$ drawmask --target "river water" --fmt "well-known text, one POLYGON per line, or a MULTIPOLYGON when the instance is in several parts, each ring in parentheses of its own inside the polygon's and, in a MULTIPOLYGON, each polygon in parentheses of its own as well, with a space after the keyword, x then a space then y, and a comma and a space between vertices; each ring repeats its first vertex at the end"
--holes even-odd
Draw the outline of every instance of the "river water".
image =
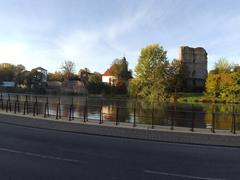
MULTIPOLYGON (((56 116, 57 104, 60 103, 62 117, 68 117, 71 104, 74 104, 74 113, 75 121, 79 121, 83 119, 85 111, 89 119, 98 121, 102 115, 103 121, 116 121, 116 119, 120 122, 124 122, 140 124, 158 125, 165 126, 191 127, 198 128, 212 128, 213 124, 216 129, 226 129, 230 130, 233 126, 233 122, 236 122, 236 129, 240 129, 240 105, 234 104, 216 104, 196 103, 192 104, 186 103, 157 103, 151 104, 143 101, 130 99, 131 100, 121 99, 97 98, 93 98, 78 96, 56 96, 30 95, 18 94, 18 98, 20 103, 20 110, 23 111, 23 104, 27 97, 30 114, 33 110, 33 105, 37 99, 38 105, 39 115, 44 114, 44 105, 48 99, 50 115, 56 116)), ((12 110, 17 99, 17 94, 2 94, 4 107, 5 106, 9 95, 12 108, 12 110)))

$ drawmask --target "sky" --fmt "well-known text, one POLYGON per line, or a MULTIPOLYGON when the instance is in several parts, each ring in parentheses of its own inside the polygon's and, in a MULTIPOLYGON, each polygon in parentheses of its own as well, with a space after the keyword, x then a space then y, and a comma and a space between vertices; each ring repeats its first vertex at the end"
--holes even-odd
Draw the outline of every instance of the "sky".
POLYGON ((178 48, 181 46, 200 47, 204 47, 208 54, 208 70, 212 69, 215 63, 218 59, 223 57, 228 59, 232 63, 240 63, 240 1, 236 0, 0 0, 0 63, 6 62, 16 64, 23 64, 28 70, 40 66, 51 72, 61 69, 61 65, 66 59, 75 62, 76 66, 76 73, 79 69, 87 67, 92 71, 96 71, 102 73, 110 66, 114 59, 125 56, 129 63, 129 67, 133 70, 137 63, 141 49, 150 44, 156 43, 162 46, 167 52, 168 59, 178 58, 178 48))

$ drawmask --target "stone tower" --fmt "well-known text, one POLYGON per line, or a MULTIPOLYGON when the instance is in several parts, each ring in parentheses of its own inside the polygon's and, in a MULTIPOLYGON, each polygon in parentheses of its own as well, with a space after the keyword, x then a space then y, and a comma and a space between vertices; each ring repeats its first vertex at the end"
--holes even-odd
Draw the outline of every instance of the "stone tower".
POLYGON ((183 46, 179 48, 179 59, 182 64, 183 64, 184 68, 185 89, 187 91, 195 92, 197 91, 199 92, 204 90, 205 84, 206 79, 208 74, 207 67, 207 53, 205 49, 200 47, 196 48, 192 48, 187 46, 183 46))

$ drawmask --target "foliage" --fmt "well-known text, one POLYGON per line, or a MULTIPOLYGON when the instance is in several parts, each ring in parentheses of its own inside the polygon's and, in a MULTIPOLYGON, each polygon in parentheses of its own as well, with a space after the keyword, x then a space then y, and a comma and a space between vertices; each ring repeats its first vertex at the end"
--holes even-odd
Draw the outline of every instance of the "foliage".
POLYGON ((111 74, 112 76, 116 76, 118 78, 116 79, 123 80, 127 80, 131 78, 132 77, 132 73, 131 70, 128 70, 128 63, 125 57, 121 58, 123 59, 115 59, 112 64, 112 70, 111 74))
POLYGON ((0 65, 0 81, 14 81, 15 75, 15 69, 16 67, 12 64, 7 63, 3 63, 1 64, 0 65))
POLYGON ((64 78, 64 74, 60 71, 56 71, 53 73, 48 73, 48 81, 58 81, 63 82, 64 78))
POLYGON ((93 72, 95 73, 90 74, 88 80, 88 85, 87 87, 90 94, 101 94, 104 88, 104 84, 103 84, 101 79, 102 77, 100 73, 97 72, 93 72))
POLYGON ((74 75, 75 69, 75 63, 72 61, 66 61, 62 64, 61 68, 63 72, 64 76, 65 79, 67 80, 71 79, 74 75))
POLYGON ((167 73, 169 62, 168 64, 167 56, 167 52, 161 47, 157 44, 152 44, 142 49, 138 60, 138 63, 135 69, 136 76, 136 80, 131 81, 129 88, 130 95, 132 92, 132 95, 136 95, 149 101, 153 101, 156 100, 161 101, 165 101, 168 95, 167 73))
POLYGON ((179 60, 175 59, 169 64, 169 65, 167 73, 167 79, 169 90, 172 92, 178 92, 183 90, 184 78, 184 67, 182 63, 179 60))
POLYGON ((223 58, 221 58, 216 62, 215 63, 214 68, 212 72, 215 73, 228 73, 232 70, 233 66, 233 65, 230 64, 227 59, 223 58))
POLYGON ((210 73, 209 74, 206 83, 206 93, 214 98, 218 98, 227 102, 235 102, 240 100, 240 72, 238 66, 239 65, 232 66, 232 64, 230 69, 230 65, 225 58, 223 62, 223 60, 219 60, 215 69, 216 70, 210 73))
POLYGON ((95 84, 100 83, 102 82, 102 75, 100 73, 96 72, 92 73, 89 77, 89 82, 93 83, 97 83, 95 84))

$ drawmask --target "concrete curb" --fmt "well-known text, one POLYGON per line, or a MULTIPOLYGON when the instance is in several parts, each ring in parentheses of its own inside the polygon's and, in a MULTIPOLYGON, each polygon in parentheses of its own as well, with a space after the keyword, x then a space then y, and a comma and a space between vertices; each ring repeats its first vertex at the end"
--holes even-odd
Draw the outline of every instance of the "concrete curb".
POLYGON ((72 123, 60 121, 56 121, 45 119, 29 117, 18 116, 6 114, 0 114, 0 123, 15 125, 28 127, 35 128, 39 128, 53 130, 76 133, 88 134, 106 136, 126 138, 145 140, 157 141, 175 143, 193 144, 204 145, 227 146, 236 147, 240 147, 240 136, 236 135, 206 134, 187 132, 163 131, 151 129, 142 129, 126 127, 107 126, 103 124, 101 125, 94 124, 72 123))

